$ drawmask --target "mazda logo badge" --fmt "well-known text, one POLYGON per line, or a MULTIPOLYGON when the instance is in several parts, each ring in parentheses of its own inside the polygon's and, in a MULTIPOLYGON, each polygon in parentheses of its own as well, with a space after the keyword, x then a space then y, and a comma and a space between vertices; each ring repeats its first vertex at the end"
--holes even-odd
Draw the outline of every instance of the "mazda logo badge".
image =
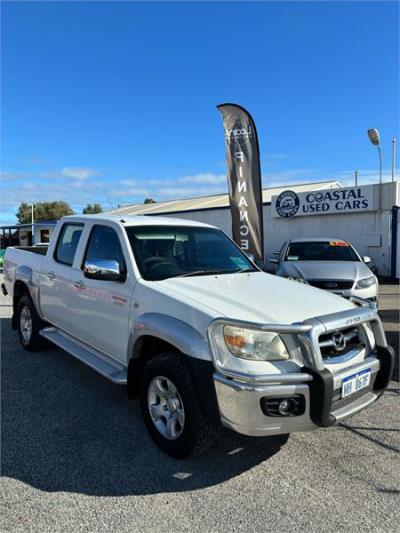
POLYGON ((344 334, 340 332, 339 332, 332 335, 332 339, 333 345, 336 351, 341 351, 345 349, 346 345, 346 338, 344 334))

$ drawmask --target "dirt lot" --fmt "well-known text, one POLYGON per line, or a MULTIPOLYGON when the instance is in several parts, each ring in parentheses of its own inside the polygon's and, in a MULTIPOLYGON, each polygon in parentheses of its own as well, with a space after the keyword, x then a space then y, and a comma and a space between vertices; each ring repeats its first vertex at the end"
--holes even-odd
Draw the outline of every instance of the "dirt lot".
MULTIPOLYGON (((399 384, 395 380, 381 399, 369 409, 334 428, 322 429, 309 433, 291 435, 286 443, 280 439, 249 439, 224 431, 216 445, 201 457, 184 461, 176 461, 164 455, 152 444, 143 427, 137 403, 128 401, 123 389, 108 382, 56 347, 33 355, 22 350, 10 324, 11 308, 6 298, 0 298, 2 349, 2 465, 0 531, 38 531, 42 532, 77 531, 247 531, 396 531, 400 522, 398 499, 400 488, 399 450, 399 384)), ((390 343, 398 350, 399 316, 399 286, 383 285, 381 293, 381 314, 390 343)))

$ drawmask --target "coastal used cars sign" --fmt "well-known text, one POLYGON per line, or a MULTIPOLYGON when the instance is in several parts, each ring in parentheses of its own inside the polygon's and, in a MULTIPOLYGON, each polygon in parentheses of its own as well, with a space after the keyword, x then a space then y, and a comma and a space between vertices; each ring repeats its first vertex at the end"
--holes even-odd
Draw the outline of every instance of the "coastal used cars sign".
POLYGON ((350 188, 331 189, 299 193, 289 190, 284 191, 277 196, 272 198, 273 212, 273 216, 277 217, 290 218, 298 216, 347 213, 373 210, 373 199, 371 187, 348 187, 350 188))

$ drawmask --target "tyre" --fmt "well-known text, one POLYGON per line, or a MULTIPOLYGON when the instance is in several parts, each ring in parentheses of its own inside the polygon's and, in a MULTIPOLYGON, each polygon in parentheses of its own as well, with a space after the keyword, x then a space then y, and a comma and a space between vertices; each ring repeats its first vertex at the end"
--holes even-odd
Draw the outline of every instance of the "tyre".
POLYGON ((20 341, 24 348, 29 351, 36 351, 40 349, 44 346, 44 339, 39 335, 40 329, 42 329, 44 325, 37 313, 31 299, 28 295, 24 295, 20 299, 17 306, 17 328, 20 341))
POLYGON ((179 354, 171 352, 158 355, 150 360, 144 368, 141 381, 140 396, 142 413, 145 424, 154 442, 166 453, 176 458, 182 459, 191 454, 199 454, 209 447, 214 441, 216 427, 203 416, 196 389, 189 369, 179 354))

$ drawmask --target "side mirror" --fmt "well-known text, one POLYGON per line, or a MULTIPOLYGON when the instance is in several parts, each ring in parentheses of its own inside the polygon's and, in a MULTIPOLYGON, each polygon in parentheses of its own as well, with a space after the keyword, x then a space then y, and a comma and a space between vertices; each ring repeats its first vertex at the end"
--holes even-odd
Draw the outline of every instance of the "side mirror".
POLYGON ((126 277, 126 273, 121 270, 121 267, 118 261, 109 259, 93 259, 85 262, 83 269, 84 276, 87 278, 92 279, 108 281, 124 281, 126 277))
POLYGON ((371 258, 368 256, 363 256, 362 259, 365 264, 367 264, 371 262, 371 258))
POLYGON ((279 262, 279 258, 275 255, 271 255, 269 258, 269 262, 271 263, 278 264, 279 262))

